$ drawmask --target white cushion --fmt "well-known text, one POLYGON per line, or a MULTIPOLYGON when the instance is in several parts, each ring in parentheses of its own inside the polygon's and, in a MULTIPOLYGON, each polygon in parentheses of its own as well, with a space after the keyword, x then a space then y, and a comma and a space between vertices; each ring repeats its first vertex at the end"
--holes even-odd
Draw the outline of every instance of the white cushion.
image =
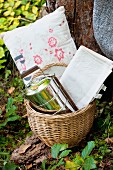
POLYGON ((67 64, 69 64, 70 61, 74 55, 76 51, 76 47, 70 33, 67 21, 65 15, 65 10, 63 6, 61 6, 52 13, 49 14, 40 19, 39 19, 35 22, 26 26, 20 27, 13 30, 7 32, 3 34, 3 39, 6 45, 9 50, 12 57, 17 67, 21 74, 35 65, 37 65, 41 68, 42 68, 48 64, 61 62, 67 64))

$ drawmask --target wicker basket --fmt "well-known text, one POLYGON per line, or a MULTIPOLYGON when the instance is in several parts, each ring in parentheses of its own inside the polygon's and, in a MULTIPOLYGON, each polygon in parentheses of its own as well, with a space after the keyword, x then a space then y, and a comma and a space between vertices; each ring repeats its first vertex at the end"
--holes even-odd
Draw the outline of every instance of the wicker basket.
MULTIPOLYGON (((28 121, 32 131, 38 136, 40 140, 44 142, 46 145, 51 146, 56 143, 67 143, 68 145, 68 147, 72 147, 76 145, 87 135, 91 128, 94 120, 96 107, 95 102, 95 101, 90 104, 84 108, 77 111, 76 112, 66 113, 55 115, 42 113, 37 111, 31 107, 29 101, 26 101, 26 105, 28 117, 28 121)), ((46 70, 49 66, 44 69, 43 70, 43 71, 46 70)), ((38 71, 37 76, 40 74, 38 71)), ((50 66, 55 66, 55 64, 54 64, 50 66)), ((37 75, 33 76, 36 77, 36 76, 37 75)))

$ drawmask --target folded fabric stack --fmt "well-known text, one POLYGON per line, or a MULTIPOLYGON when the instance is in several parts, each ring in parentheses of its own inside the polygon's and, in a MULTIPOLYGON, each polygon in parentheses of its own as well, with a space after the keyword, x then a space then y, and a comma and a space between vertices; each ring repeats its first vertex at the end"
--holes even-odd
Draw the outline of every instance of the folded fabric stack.
POLYGON ((75 55, 64 72, 60 80, 65 89, 71 97, 75 103, 78 108, 80 109, 84 107, 90 103, 90 102, 96 98, 100 98, 99 92, 101 89, 105 90, 105 86, 103 84, 105 80, 112 71, 113 65, 113 61, 112 61, 97 53, 83 46, 80 46, 75 55))

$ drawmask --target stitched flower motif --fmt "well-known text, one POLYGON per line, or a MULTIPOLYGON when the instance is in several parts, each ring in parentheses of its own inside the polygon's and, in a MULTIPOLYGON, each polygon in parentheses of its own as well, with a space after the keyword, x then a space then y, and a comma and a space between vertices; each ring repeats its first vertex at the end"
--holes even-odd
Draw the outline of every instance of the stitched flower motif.
POLYGON ((32 44, 30 42, 29 45, 30 50, 32 50, 32 44))
POLYGON ((52 48, 52 47, 56 47, 57 42, 56 38, 52 37, 50 37, 48 41, 49 46, 52 48))
POLYGON ((53 31, 53 29, 50 28, 49 31, 51 34, 53 31))
POLYGON ((51 52, 50 50, 50 54, 53 54, 52 50, 51 52))
POLYGON ((37 64, 41 64, 42 62, 42 58, 38 55, 34 56, 33 55, 35 63, 37 64))
POLYGON ((15 57, 14 59, 16 63, 17 66, 19 61, 20 65, 21 63, 21 67, 24 72, 26 70, 25 59, 23 55, 22 56, 23 50, 22 48, 20 51, 21 54, 15 57))
POLYGON ((58 25, 61 26, 64 24, 64 19, 61 24, 58 25))
POLYGON ((64 51, 61 49, 55 49, 55 57, 57 57, 59 61, 64 58, 64 51))
POLYGON ((23 58, 21 58, 20 61, 22 69, 22 70, 26 70, 25 59, 23 58))
POLYGON ((23 54, 24 50, 22 49, 20 49, 19 52, 21 54, 23 54))

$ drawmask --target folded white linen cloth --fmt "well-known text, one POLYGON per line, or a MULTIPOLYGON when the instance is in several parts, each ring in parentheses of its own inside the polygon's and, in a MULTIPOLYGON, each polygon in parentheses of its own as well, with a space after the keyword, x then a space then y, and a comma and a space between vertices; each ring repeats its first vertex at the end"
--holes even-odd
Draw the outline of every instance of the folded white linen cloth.
POLYGON ((78 108, 80 109, 84 107, 89 104, 92 100, 98 96, 100 97, 99 92, 104 87, 103 84, 105 80, 112 71, 113 65, 113 61, 112 61, 109 59, 83 46, 80 46, 75 55, 64 72, 60 80, 65 89, 71 97, 78 108))

